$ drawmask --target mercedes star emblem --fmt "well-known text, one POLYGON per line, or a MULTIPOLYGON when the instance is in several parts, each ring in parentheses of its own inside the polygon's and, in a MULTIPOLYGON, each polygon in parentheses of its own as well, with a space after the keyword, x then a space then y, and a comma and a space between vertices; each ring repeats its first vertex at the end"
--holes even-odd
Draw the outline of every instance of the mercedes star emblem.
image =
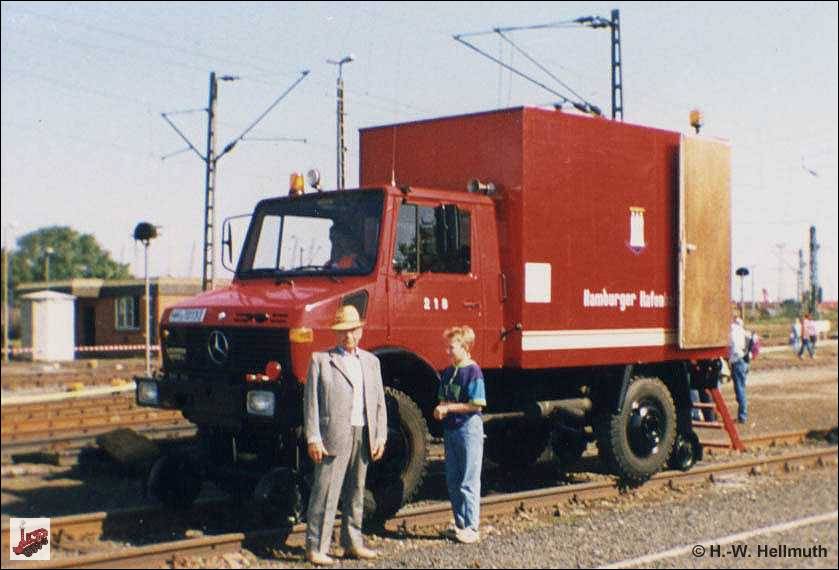
POLYGON ((213 362, 218 365, 222 365, 225 364, 229 356, 229 341, 223 332, 216 330, 210 333, 208 341, 208 349, 209 355, 213 362))

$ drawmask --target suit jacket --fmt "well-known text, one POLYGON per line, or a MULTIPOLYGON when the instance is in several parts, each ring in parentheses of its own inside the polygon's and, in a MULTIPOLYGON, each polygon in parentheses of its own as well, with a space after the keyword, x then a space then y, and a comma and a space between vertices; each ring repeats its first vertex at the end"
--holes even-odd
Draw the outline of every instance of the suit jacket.
MULTIPOLYGON (((329 455, 337 455, 341 451, 351 448, 351 416, 353 397, 353 388, 337 348, 324 352, 316 352, 312 356, 304 392, 304 425, 307 442, 321 440, 329 455)), ((371 453, 376 445, 383 445, 387 438, 387 418, 380 360, 371 353, 358 348, 362 371, 364 390, 364 401, 371 453)))

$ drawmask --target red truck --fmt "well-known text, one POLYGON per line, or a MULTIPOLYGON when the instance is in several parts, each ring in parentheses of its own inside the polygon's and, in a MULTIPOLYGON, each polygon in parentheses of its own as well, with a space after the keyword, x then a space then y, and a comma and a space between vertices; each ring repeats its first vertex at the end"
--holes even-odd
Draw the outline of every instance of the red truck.
POLYGON ((689 390, 717 385, 720 359, 726 356, 730 311, 730 146, 724 142, 553 110, 518 108, 363 129, 360 135, 360 189, 265 199, 255 206, 232 283, 168 308, 161 323, 163 369, 152 378, 136 378, 139 404, 178 409, 199 428, 199 446, 191 453, 163 457, 152 470, 148 486, 166 503, 183 506, 195 499, 203 479, 212 479, 232 491, 249 493, 293 518, 305 510, 307 462, 301 431, 302 389, 311 353, 334 345, 330 322, 340 304, 355 304, 367 323, 361 345, 380 357, 388 399, 389 437, 385 459, 371 467, 368 482, 370 509, 387 516, 412 496, 424 477, 430 438, 441 429, 431 417, 440 372, 447 364, 441 333, 451 325, 469 324, 478 333, 472 356, 485 371, 487 457, 509 468, 531 464, 550 446, 560 466, 571 465, 594 440, 606 465, 627 483, 640 483, 667 465, 688 468, 702 453, 692 428, 689 390))

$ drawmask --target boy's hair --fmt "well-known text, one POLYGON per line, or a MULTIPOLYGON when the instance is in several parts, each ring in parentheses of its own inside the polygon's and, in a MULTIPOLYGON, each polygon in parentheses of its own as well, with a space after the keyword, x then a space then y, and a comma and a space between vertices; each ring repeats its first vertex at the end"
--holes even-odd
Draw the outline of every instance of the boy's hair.
POLYGON ((475 333, 473 329, 466 325, 461 325, 448 328, 443 332, 443 337, 448 340, 455 340, 463 345, 467 351, 470 351, 475 341, 475 333))

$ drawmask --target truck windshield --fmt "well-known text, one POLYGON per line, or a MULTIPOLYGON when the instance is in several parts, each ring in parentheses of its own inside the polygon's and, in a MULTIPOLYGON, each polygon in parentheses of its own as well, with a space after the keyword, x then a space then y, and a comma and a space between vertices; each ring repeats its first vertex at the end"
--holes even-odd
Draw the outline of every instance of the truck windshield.
POLYGON ((255 213, 245 242, 236 276, 245 278, 267 275, 305 275, 309 274, 338 275, 358 275, 371 273, 376 261, 384 195, 382 191, 368 191, 354 190, 272 200, 261 203, 255 213))

